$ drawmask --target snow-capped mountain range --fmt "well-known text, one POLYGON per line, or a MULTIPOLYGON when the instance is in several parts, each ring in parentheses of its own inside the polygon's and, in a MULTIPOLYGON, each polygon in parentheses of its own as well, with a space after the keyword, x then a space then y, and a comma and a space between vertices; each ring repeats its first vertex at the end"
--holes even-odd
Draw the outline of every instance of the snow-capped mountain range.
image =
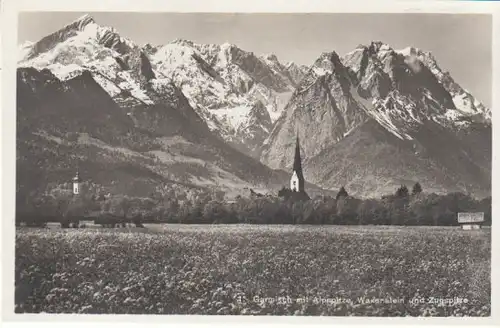
MULTIPOLYGON (((267 135, 287 93, 291 94, 293 83, 286 72, 275 71, 284 67, 273 62, 273 68, 267 67, 266 60, 274 61, 272 57, 258 57, 230 45, 216 46, 212 45, 200 46, 180 39, 162 47, 148 45, 141 47, 122 37, 113 28, 99 26, 90 16, 86 15, 38 41, 21 45, 19 66, 17 72, 17 179, 18 195, 26 195, 35 191, 40 192, 67 183, 78 167, 83 178, 109 193, 147 197, 153 192, 162 193, 169 190, 216 189, 224 192, 231 197, 247 193, 250 188, 263 193, 280 188, 288 178, 286 172, 270 169, 249 154, 267 135), (219 65, 218 59, 228 62, 219 65)), ((300 70, 290 63, 295 77, 300 70)), ((318 188, 309 184, 311 189, 318 188)))
MULTIPOLYGON (((258 178, 253 181, 262 187, 268 178, 279 184, 284 174, 268 169, 255 160, 259 160, 270 168, 290 170, 296 133, 300 136, 306 180, 327 189, 337 189, 344 184, 353 195, 369 196, 389 192, 402 183, 408 184, 419 181, 431 191, 463 191, 485 195, 491 191, 491 110, 453 80, 450 74, 442 70, 431 53, 412 47, 398 50, 380 41, 362 45, 341 57, 335 51, 321 54, 309 68, 290 62, 283 65, 274 54, 259 55, 243 50, 232 44, 200 44, 180 39, 161 45, 138 45, 121 35, 113 28, 99 25, 87 14, 37 42, 26 42, 19 47, 19 81, 32 101, 22 109, 27 121, 33 118, 26 109, 41 101, 46 109, 52 102, 45 95, 55 95, 72 98, 64 93, 81 93, 79 83, 99 86, 122 111, 106 116, 125 115, 122 134, 133 123, 138 138, 162 151, 148 149, 146 157, 154 155, 161 161, 172 154, 164 146, 163 134, 182 136, 182 150, 175 158, 192 169, 191 176, 182 178, 185 183, 215 181, 222 171, 233 184, 237 180, 240 187, 249 182, 258 170, 258 178), (221 157, 208 156, 194 145, 200 140, 209 140, 206 146, 221 157), (252 160, 235 158, 241 153, 252 156, 252 160), (226 150, 227 144, 241 152, 226 150), (56 91, 44 84, 59 86, 56 91), (250 172, 243 163, 256 169, 250 172), (156 137, 144 135, 144 129, 156 137)), ((175 160, 169 160, 161 174, 175 180, 179 176, 167 174, 175 160)), ((104 98, 95 101, 96 106, 109 103, 104 98)), ((95 129, 94 122, 85 118, 84 123, 95 129)), ((59 134, 61 127, 47 129, 59 134)), ((27 144, 35 142, 30 135, 27 144)))
POLYGON ((19 55, 19 67, 47 68, 63 81, 72 78, 86 70, 90 71, 95 80, 122 106, 131 107, 140 103, 154 105, 168 83, 172 82, 182 90, 192 106, 205 121, 210 129, 239 149, 251 153, 255 153, 269 133, 291 94, 304 73, 304 68, 293 63, 281 64, 274 55, 258 56, 227 43, 221 45, 209 44, 198 44, 185 40, 176 40, 168 44, 155 46, 148 44, 141 47, 126 38, 121 37, 115 29, 98 25, 91 16, 85 15, 56 32, 35 43, 28 42, 21 45, 19 55))
POLYGON ((328 187, 345 185, 364 196, 388 192, 403 183, 424 182, 430 190, 442 192, 448 190, 484 193, 489 193, 491 174, 491 111, 455 82, 448 73, 441 70, 433 56, 429 53, 411 47, 401 50, 396 50, 381 42, 373 42, 366 46, 359 46, 341 58, 336 52, 324 53, 316 60, 299 84, 263 147, 262 162, 273 168, 289 168, 293 149, 293 138, 297 132, 301 138, 305 162, 306 180, 328 187), (400 158, 391 156, 388 151, 403 152, 400 158), (379 150, 384 152, 388 158, 382 158, 379 150), (428 140, 432 136, 438 140, 428 140))

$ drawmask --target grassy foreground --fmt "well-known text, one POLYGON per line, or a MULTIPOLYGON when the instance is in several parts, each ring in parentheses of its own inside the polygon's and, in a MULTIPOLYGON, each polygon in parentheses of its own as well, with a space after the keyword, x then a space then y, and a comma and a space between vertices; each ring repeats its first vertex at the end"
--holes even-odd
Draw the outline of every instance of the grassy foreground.
POLYGON ((191 314, 305 315, 434 316, 490 316, 490 230, 462 231, 456 227, 281 226, 216 225, 212 226, 167 225, 131 230, 96 229, 62 230, 40 229, 18 229, 16 235, 16 312, 191 314))

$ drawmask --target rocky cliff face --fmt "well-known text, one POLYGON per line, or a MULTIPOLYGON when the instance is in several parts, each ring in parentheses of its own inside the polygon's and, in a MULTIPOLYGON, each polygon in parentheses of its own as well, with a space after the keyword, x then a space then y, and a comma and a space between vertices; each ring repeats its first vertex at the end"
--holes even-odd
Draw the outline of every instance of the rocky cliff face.
POLYGON ((300 135, 305 159, 305 179, 328 188, 339 188, 342 184, 351 188, 353 193, 363 196, 371 196, 392 191, 403 183, 407 184, 419 181, 430 191, 462 191, 484 195, 490 193, 491 161, 491 115, 489 110, 469 93, 454 82, 449 73, 442 71, 431 54, 414 48, 396 50, 380 42, 374 42, 367 46, 361 46, 341 58, 335 52, 322 54, 301 81, 262 149, 262 162, 274 168, 289 168, 295 134, 300 135), (483 145, 478 151, 477 145, 483 145))

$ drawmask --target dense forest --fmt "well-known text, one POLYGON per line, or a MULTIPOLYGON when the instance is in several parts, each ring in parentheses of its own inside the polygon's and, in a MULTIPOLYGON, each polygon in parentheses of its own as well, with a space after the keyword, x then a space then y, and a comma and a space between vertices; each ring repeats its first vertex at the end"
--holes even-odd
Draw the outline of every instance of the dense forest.
MULTIPOLYGON (((457 225, 457 212, 485 212, 485 225, 491 225, 491 197, 478 200, 469 195, 461 193, 438 194, 425 192, 417 182, 410 191, 406 186, 401 186, 392 194, 376 199, 360 199, 353 197, 342 186, 336 197, 318 196, 308 200, 254 193, 250 189, 250 195, 244 197, 240 196, 230 201, 225 199, 223 193, 213 190, 205 190, 185 192, 153 192, 149 198, 134 198, 122 195, 106 195, 90 185, 82 187, 83 193, 73 197, 68 186, 49 187, 46 193, 39 195, 17 196, 16 223, 37 226, 42 226, 49 221, 60 221, 64 227, 77 226, 78 221, 88 219, 104 226, 114 226, 129 223, 140 225, 146 222, 198 224, 236 223, 259 224, 326 224, 349 225, 437 225, 444 226, 457 225)), ((287 194, 284 188, 279 195, 287 194)))

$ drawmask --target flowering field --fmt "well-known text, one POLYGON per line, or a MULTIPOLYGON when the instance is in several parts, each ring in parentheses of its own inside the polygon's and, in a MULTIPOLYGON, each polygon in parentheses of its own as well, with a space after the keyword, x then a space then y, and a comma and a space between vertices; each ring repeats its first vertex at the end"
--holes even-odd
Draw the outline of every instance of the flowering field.
POLYGON ((437 316, 490 316, 490 229, 463 232, 458 228, 418 227, 320 226, 176 225, 152 226, 141 229, 18 229, 16 235, 16 312, 190 314, 304 315, 437 316))

